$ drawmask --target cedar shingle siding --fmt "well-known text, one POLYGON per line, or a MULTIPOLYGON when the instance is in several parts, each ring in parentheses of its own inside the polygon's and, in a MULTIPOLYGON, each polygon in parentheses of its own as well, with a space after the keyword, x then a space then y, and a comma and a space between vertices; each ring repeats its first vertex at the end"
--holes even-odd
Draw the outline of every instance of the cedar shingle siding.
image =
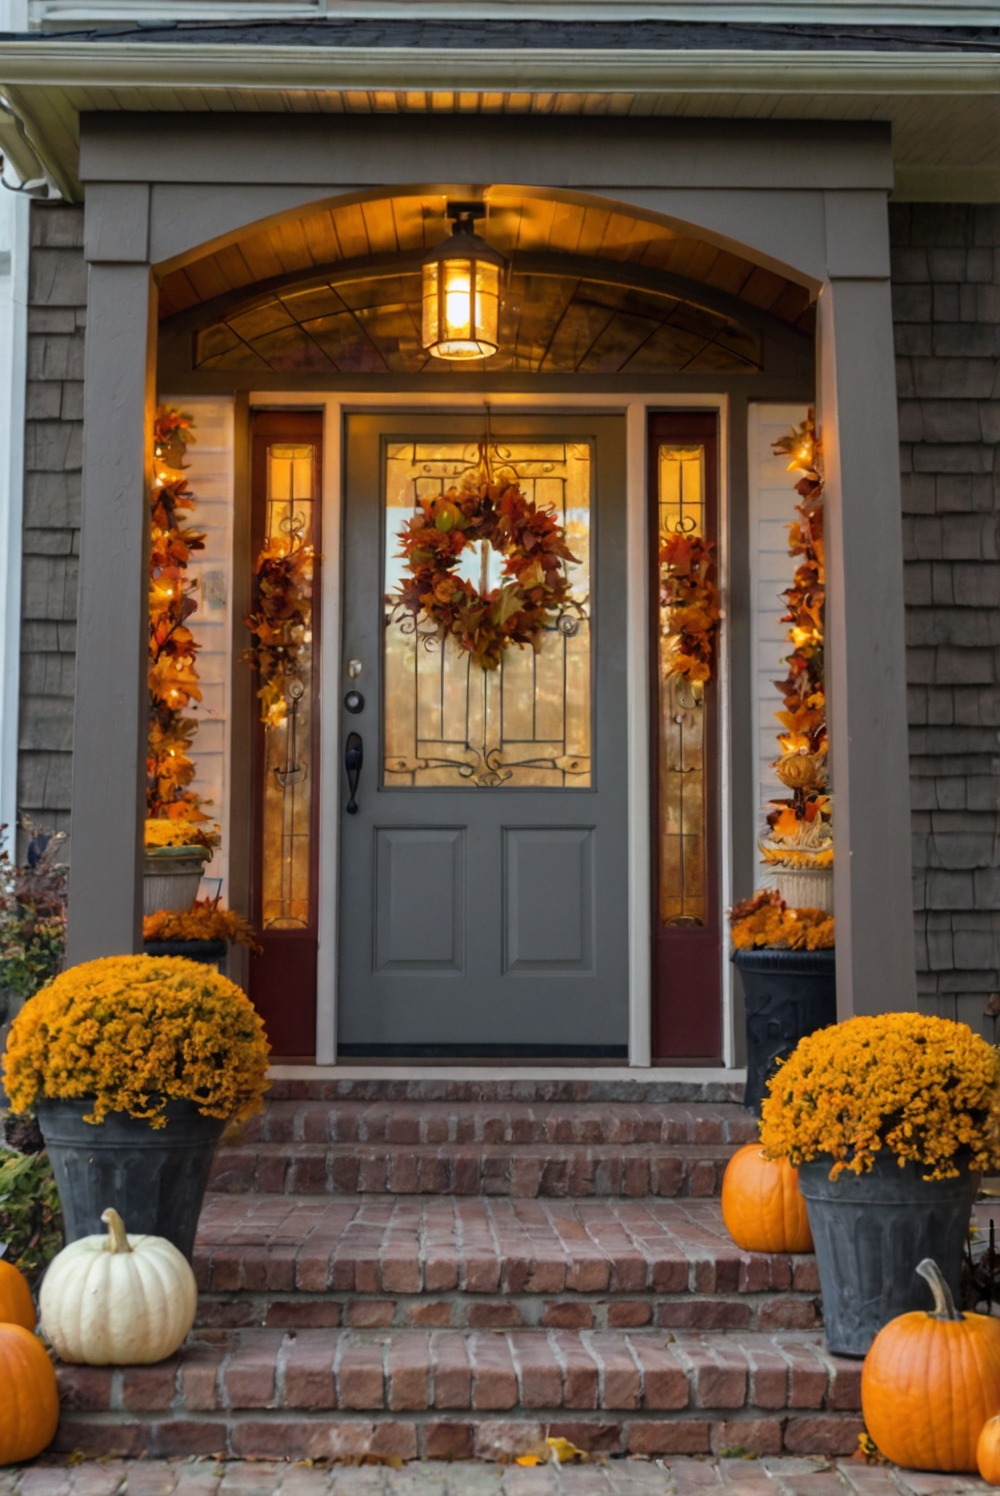
POLYGON ((83 208, 57 204, 32 204, 28 328, 20 707, 18 807, 53 830, 69 827, 81 471, 83 365, 86 306, 86 268, 83 256, 83 208))
MULTIPOLYGON (((1000 206, 902 205, 890 209, 899 389, 909 656, 914 894, 919 992, 924 1005, 993 1033, 996 1021, 982 1017, 988 995, 1000 988, 1000 484, 995 455, 1000 434, 1000 206)), ((68 826, 74 665, 86 274, 82 253, 83 210, 64 205, 33 204, 30 282, 19 794, 21 808, 52 827, 68 826)))
POLYGON ((894 307, 897 345, 906 576, 913 852, 918 984, 922 1006, 994 1034, 996 1020, 982 1017, 988 995, 1000 986, 1000 646, 1000 571, 997 530, 1000 477, 996 456, 1000 427, 1000 207, 900 205, 891 209, 894 307))

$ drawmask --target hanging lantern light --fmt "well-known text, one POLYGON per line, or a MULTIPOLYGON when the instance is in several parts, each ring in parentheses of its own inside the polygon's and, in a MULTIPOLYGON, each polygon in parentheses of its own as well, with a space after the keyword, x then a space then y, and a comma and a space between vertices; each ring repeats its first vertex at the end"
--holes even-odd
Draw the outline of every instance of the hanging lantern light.
POLYGON ((450 361, 487 358, 497 353, 501 270, 506 263, 503 257, 474 232, 474 221, 485 216, 484 203, 448 202, 446 215, 453 220, 452 236, 428 252, 424 257, 422 293, 422 343, 432 356, 450 361))

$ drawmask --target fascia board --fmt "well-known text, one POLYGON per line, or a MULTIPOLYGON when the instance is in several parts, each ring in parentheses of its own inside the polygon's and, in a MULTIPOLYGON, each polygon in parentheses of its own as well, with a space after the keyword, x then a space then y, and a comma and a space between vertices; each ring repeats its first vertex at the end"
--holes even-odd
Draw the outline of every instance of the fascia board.
POLYGON ((607 93, 666 93, 894 96, 898 95, 1000 94, 1000 53, 986 55, 712 51, 676 51, 556 49, 358 48, 71 41, 50 39, 0 41, 0 86, 166 88, 276 90, 301 88, 460 91, 607 93))

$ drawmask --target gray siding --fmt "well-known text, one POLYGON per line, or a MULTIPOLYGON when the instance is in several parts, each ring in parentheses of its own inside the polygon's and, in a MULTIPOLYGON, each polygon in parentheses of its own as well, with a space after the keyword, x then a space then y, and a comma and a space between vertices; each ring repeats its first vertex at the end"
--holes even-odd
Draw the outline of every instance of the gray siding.
POLYGON ((31 219, 25 462, 25 487, 19 747, 19 808, 52 829, 69 828, 81 466, 83 353, 86 308, 86 267, 83 256, 83 209, 61 204, 33 203, 31 219))
POLYGON ((902 205, 891 208, 894 308, 898 368, 906 573, 912 817, 918 988, 922 1007, 968 1022, 994 1039, 997 1019, 983 1016, 990 994, 1000 988, 1000 556, 998 541, 1000 402, 1000 206, 902 205))

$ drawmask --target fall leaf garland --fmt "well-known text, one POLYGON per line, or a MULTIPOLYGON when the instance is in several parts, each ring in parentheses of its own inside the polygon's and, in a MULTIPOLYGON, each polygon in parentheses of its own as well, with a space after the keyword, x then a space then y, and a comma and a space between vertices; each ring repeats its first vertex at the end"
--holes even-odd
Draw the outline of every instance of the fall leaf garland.
POLYGON ((157 411, 154 427, 155 480, 152 488, 149 608, 149 726, 147 752, 147 816, 205 823, 201 797, 189 787, 196 771, 190 752, 198 721, 184 714, 191 702, 202 700, 196 665, 198 645, 187 623, 197 606, 185 574, 192 552, 204 549, 205 535, 186 524, 195 499, 182 472, 187 445, 193 441, 191 416, 164 406, 157 411))
POLYGON ((791 586, 782 594, 789 610, 781 620, 792 625, 788 635, 794 650, 785 658, 789 669, 787 679, 776 684, 784 700, 785 711, 777 715, 785 730, 778 738, 784 754, 806 754, 826 760, 827 746, 824 675, 824 636, 825 568, 823 534, 823 497, 824 481, 821 468, 821 450, 811 409, 804 423, 773 445, 775 452, 791 455, 789 471, 802 474, 794 486, 803 502, 796 507, 801 519, 790 527, 789 553, 801 557, 791 586))
POLYGON ((821 840, 832 861, 829 831, 831 808, 829 796, 823 793, 827 783, 828 742, 824 672, 824 616, 825 594, 824 519, 822 450, 811 408, 805 420, 772 446, 776 454, 790 455, 789 471, 800 474, 795 487, 802 501, 796 508, 800 519, 790 527, 789 552, 800 559, 791 585, 782 595, 788 609, 781 621, 791 625, 788 636, 793 648, 785 660, 789 674, 775 685, 782 695, 784 710, 776 714, 783 729, 778 738, 782 756, 774 763, 775 772, 792 794, 791 801, 776 802, 767 819, 773 835, 780 843, 796 843, 802 850, 817 849, 821 840))
POLYGON ((254 568, 256 599, 255 611, 243 619, 254 641, 241 656, 259 675, 260 719, 269 726, 280 726, 286 719, 289 695, 294 695, 302 670, 302 655, 311 625, 315 550, 295 533, 269 539, 259 554, 254 568))
POLYGON ((511 643, 540 650, 543 632, 570 596, 565 564, 575 561, 555 512, 526 498, 515 480, 494 481, 482 474, 478 481, 435 497, 419 499, 417 511, 399 531, 400 552, 408 574, 391 600, 401 609, 433 623, 442 639, 450 637, 484 670, 495 670, 511 643), (503 557, 501 585, 484 593, 455 571, 465 550, 483 540, 503 557))
POLYGON ((714 545, 697 534, 673 533, 662 538, 659 552, 661 605, 666 611, 668 634, 676 641, 672 647, 671 663, 673 670, 693 682, 705 682, 711 679, 716 638, 721 614, 714 545))

